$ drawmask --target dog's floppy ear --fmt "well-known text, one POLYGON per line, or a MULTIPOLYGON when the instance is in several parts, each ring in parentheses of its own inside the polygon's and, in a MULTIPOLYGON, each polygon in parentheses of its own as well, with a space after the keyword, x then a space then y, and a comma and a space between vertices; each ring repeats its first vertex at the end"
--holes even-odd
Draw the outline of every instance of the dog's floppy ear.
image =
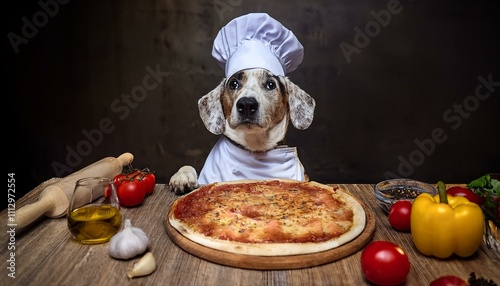
POLYGON ((221 101, 221 95, 224 89, 225 78, 217 87, 201 98, 198 102, 200 116, 206 128, 212 133, 216 135, 219 135, 223 133, 225 128, 223 111, 221 101))
POLYGON ((293 125, 298 129, 303 130, 308 128, 313 121, 315 105, 315 100, 309 95, 304 91, 285 77, 286 88, 289 95, 288 103, 290 112, 290 119, 293 125))

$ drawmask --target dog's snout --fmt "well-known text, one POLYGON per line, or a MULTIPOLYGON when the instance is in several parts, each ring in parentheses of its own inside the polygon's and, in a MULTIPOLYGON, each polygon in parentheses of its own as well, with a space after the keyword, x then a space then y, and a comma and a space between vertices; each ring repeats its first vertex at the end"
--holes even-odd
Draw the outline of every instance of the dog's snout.
POLYGON ((256 99, 255 98, 247 97, 242 97, 237 101, 236 106, 237 109, 240 114, 246 117, 250 116, 256 113, 258 109, 259 105, 256 99))

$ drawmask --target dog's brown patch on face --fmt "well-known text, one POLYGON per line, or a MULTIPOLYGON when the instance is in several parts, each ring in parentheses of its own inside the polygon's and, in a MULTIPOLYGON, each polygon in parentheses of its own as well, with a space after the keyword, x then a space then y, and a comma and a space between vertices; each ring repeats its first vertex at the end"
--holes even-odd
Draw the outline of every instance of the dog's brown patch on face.
POLYGON ((244 72, 238 72, 226 80, 224 86, 224 90, 221 96, 221 101, 223 109, 224 118, 228 118, 235 103, 235 99, 237 98, 238 91, 242 92, 241 91, 240 83, 246 81, 246 77, 244 72))
POLYGON ((223 108, 224 118, 228 120, 229 126, 234 129, 244 125, 247 128, 269 128, 281 122, 286 115, 288 110, 287 102, 288 98, 284 83, 276 76, 265 70, 259 69, 247 70, 239 72, 227 79, 221 98, 222 108, 223 108), (250 119, 240 114, 235 106, 241 98, 249 98, 255 101, 258 108, 250 119))

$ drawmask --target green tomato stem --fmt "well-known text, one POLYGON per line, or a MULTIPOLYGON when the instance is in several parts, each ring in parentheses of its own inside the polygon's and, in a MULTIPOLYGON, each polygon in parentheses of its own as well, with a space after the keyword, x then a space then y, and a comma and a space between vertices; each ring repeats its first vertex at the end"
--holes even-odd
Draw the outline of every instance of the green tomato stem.
POLYGON ((448 204, 448 202, 446 190, 446 186, 443 181, 438 181, 437 185, 438 189, 439 199, 440 199, 440 203, 448 204))

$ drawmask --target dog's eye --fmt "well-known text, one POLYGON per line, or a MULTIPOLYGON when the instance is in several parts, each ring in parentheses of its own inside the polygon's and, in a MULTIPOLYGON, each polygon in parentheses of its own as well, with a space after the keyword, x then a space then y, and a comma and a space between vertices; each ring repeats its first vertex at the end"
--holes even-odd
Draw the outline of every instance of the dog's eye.
POLYGON ((235 79, 234 79, 230 81, 228 85, 229 89, 234 90, 238 89, 239 86, 239 82, 235 79))
POLYGON ((270 80, 266 82, 266 86, 265 86, 267 90, 272 90, 276 89, 276 83, 273 81, 270 80))

